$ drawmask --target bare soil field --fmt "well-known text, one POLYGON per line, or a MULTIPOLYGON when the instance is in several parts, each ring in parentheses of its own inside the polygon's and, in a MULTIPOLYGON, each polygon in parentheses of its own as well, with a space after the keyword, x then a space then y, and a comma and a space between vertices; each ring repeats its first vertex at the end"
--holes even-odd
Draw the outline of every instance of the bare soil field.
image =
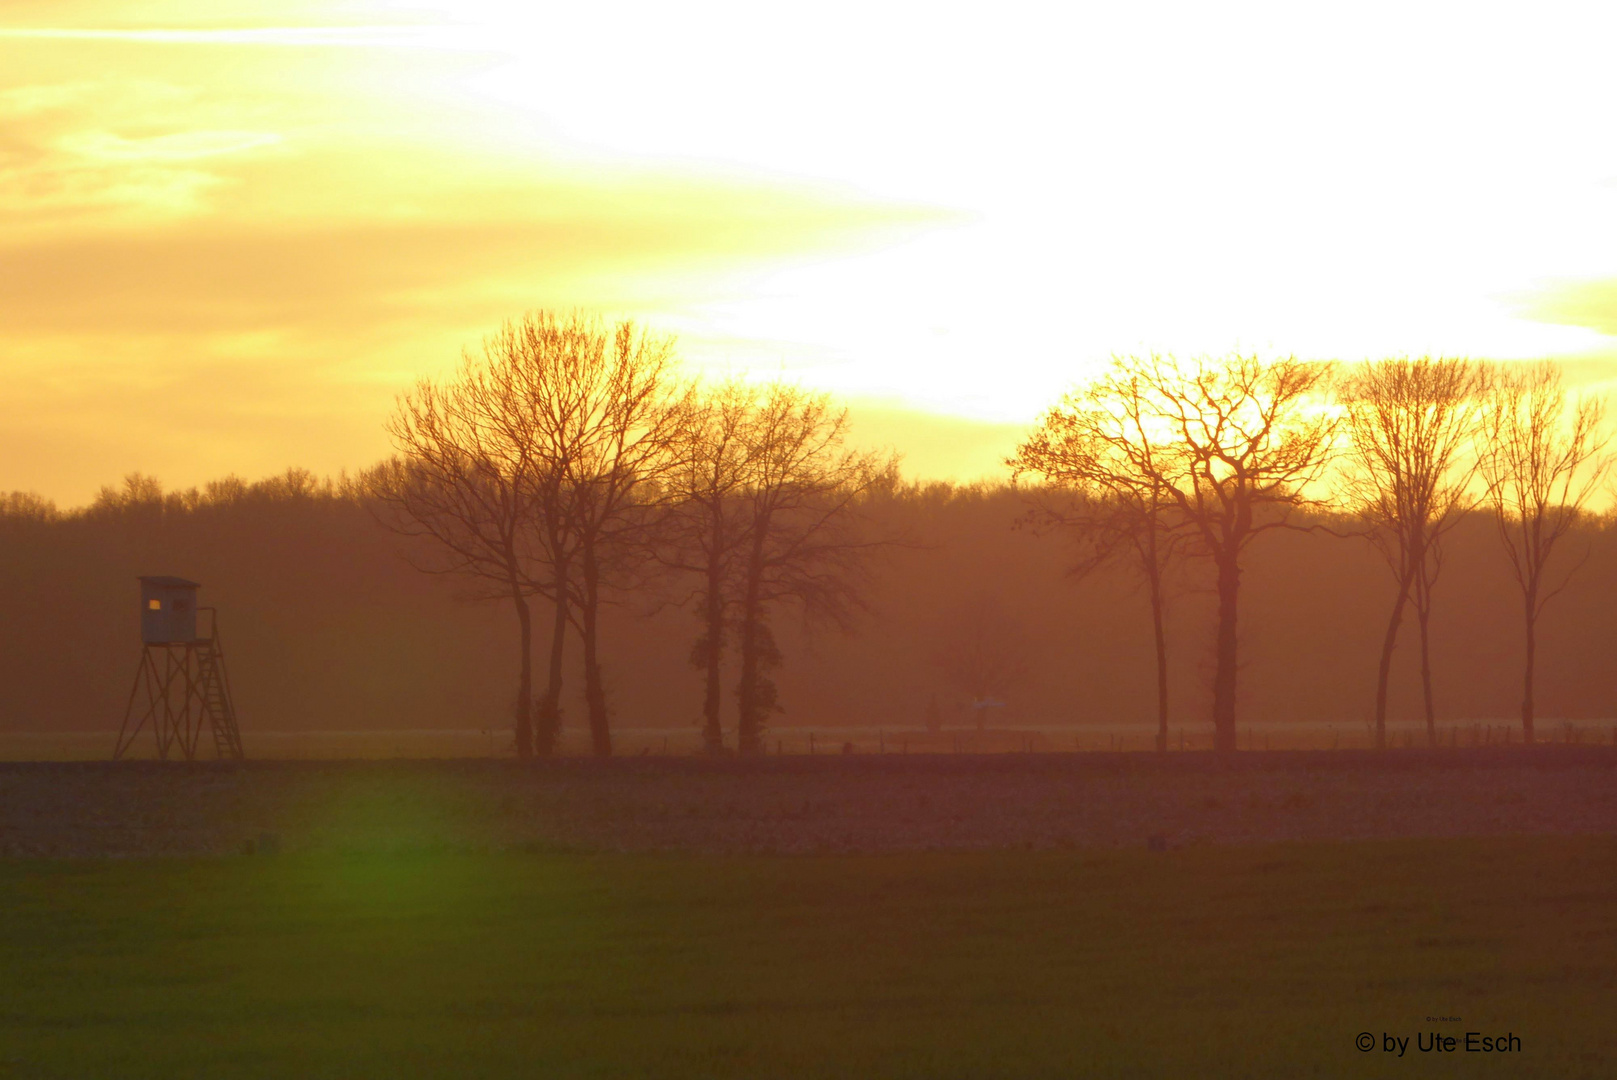
POLYGON ((478 760, 218 763, 42 762, 0 764, 0 855, 16 857, 202 855, 281 851, 553 850, 557 851, 856 852, 1154 846, 1461 836, 1617 834, 1617 751, 1608 746, 1556 745, 1393 751, 1274 751, 1218 757, 1208 753, 922 754, 787 756, 748 761, 646 756, 600 761, 569 759, 533 765, 478 760))

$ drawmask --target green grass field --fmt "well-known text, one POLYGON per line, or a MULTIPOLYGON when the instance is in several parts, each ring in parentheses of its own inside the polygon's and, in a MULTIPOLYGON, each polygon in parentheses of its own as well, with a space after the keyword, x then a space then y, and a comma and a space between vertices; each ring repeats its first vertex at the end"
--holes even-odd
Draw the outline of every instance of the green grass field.
POLYGON ((787 1076, 1610 1076, 1617 1065, 1617 839, 1517 839, 1141 851, 775 858, 509 854, 295 855, 183 861, 11 862, 0 865, 0 1077, 787 1076), (1414 1035, 1515 1032, 1519 1053, 1419 1053, 1414 1035), (1380 1049, 1382 1032, 1411 1038, 1402 1059, 1380 1049), (1364 1030, 1378 1043, 1370 1054, 1354 1048, 1364 1030))

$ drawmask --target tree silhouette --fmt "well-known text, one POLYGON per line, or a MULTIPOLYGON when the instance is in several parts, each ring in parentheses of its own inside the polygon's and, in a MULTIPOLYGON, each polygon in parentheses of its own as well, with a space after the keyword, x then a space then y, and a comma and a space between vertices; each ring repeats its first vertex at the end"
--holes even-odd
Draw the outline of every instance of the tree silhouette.
POLYGON ((946 616, 941 627, 941 637, 933 651, 932 658, 947 685, 971 701, 976 711, 976 725, 980 731, 985 723, 987 709, 1003 703, 1017 685, 1026 678, 1032 666, 1033 641, 1020 620, 1005 611, 993 596, 983 595, 946 616))
POLYGON ((656 548, 663 565, 693 576, 696 583, 682 602, 693 605, 702 627, 692 650, 690 663, 704 673, 703 744, 708 753, 722 752, 722 662, 730 631, 738 560, 749 544, 751 520, 740 497, 749 480, 749 429, 756 418, 757 388, 732 379, 694 400, 674 438, 673 464, 665 480, 669 498, 657 526, 656 548))
POLYGON ((1137 501, 1143 493, 1172 507, 1173 528, 1188 531, 1194 552, 1209 559, 1215 567, 1217 598, 1213 708, 1215 750, 1235 751, 1239 589, 1243 554, 1258 534, 1288 525, 1291 510, 1318 502, 1306 493, 1328 463, 1338 419, 1322 406, 1332 369, 1290 357, 1270 362, 1237 355, 1180 362, 1162 355, 1116 358, 1110 369, 1079 393, 1079 399, 1110 404, 1113 417, 1095 451, 1106 450, 1092 471, 1098 484, 1113 463, 1109 492, 1127 493, 1137 501))
POLYGON ((1597 399, 1581 396, 1569 403, 1558 366, 1548 361, 1500 373, 1483 413, 1483 446, 1480 465, 1500 537, 1522 597, 1525 653, 1521 715, 1524 742, 1533 742, 1537 623, 1546 605, 1567 586, 1583 560, 1569 568, 1557 584, 1548 584, 1547 570, 1550 559, 1612 467, 1612 457, 1605 452, 1607 437, 1601 430, 1605 408, 1597 399))
POLYGON ((1413 594, 1419 620, 1422 676, 1429 744, 1436 741, 1428 643, 1432 588, 1441 569, 1442 539, 1470 503, 1467 492, 1476 461, 1466 453, 1474 440, 1487 381, 1486 370, 1465 360, 1420 358, 1365 362, 1343 381, 1339 393, 1349 435, 1343 479, 1343 496, 1367 527, 1366 535, 1385 559, 1398 585, 1382 644, 1375 695, 1375 735, 1377 748, 1384 748, 1390 668, 1404 609, 1413 594))
POLYGON ((738 706, 739 750, 744 754, 762 753, 765 719, 776 707, 776 688, 767 673, 781 660, 769 623, 773 609, 784 602, 798 605, 808 614, 841 623, 864 604, 863 575, 868 554, 889 540, 862 531, 859 509, 876 492, 892 485, 895 462, 847 447, 847 411, 833 409, 828 396, 811 394, 790 385, 774 384, 761 390, 746 429, 746 481, 738 497, 748 540, 738 567, 736 603, 740 659, 738 706))
MULTIPOLYGON (((566 574, 562 603, 570 604, 582 643, 586 703, 592 750, 598 757, 611 755, 612 743, 599 648, 599 614, 605 588, 630 578, 649 549, 646 538, 652 510, 674 461, 671 451, 688 406, 688 392, 676 381, 672 338, 650 334, 625 320, 612 326, 579 313, 564 320, 544 311, 526 315, 520 326, 530 358, 523 390, 532 404, 534 453, 547 467, 534 476, 540 492, 533 505, 554 507, 558 543, 567 543, 566 558, 552 561, 578 571, 566 574)), ((559 687, 559 651, 552 656, 559 687)))
POLYGON ((1166 751, 1169 714, 1167 645, 1164 621, 1164 574, 1186 535, 1173 529, 1170 519, 1177 507, 1167 489, 1164 450, 1152 441, 1162 436, 1160 421, 1151 419, 1155 403, 1147 380, 1127 362, 1118 361, 1109 375, 1067 394, 1059 405, 1049 410, 1009 460, 1014 484, 1028 474, 1039 478, 1044 486, 1024 488, 1033 504, 1032 521, 1036 526, 1066 529, 1079 540, 1082 554, 1073 573, 1083 577, 1116 558, 1128 558, 1147 585, 1155 648, 1158 715, 1157 750, 1166 751))
MULTIPOLYGON (((430 572, 459 574, 471 580, 473 597, 510 599, 519 624, 519 681, 516 710, 516 750, 521 759, 534 752, 532 693, 532 621, 529 597, 542 590, 535 580, 535 565, 543 561, 545 533, 553 526, 554 506, 544 505, 546 460, 538 453, 530 402, 524 390, 532 361, 521 324, 509 324, 485 340, 481 357, 464 355, 457 377, 439 382, 425 378, 401 397, 387 428, 400 456, 370 472, 367 484, 381 506, 381 520, 395 531, 436 541, 431 557, 417 567, 430 572)), ((566 589, 552 589, 552 599, 561 611, 566 589)))

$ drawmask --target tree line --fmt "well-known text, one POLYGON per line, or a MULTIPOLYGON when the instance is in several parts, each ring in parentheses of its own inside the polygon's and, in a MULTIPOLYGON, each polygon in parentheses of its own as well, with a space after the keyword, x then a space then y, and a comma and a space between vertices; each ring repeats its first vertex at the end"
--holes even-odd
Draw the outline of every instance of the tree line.
POLYGON ((1612 471, 1600 400, 1569 396, 1553 362, 1509 369, 1453 358, 1390 359, 1349 366, 1237 355, 1184 362, 1156 355, 1116 358, 1106 373, 1074 390, 1046 414, 1008 463, 1017 479, 1033 479, 1034 523, 1072 532, 1086 549, 1080 572, 1114 558, 1128 559, 1146 583, 1155 632, 1160 749, 1166 749, 1168 658, 1162 620, 1163 579, 1175 558, 1199 558, 1212 566, 1217 602, 1212 712, 1217 750, 1235 750, 1240 586, 1250 547, 1265 532, 1296 528, 1336 530, 1316 519, 1299 524, 1298 511, 1335 509, 1357 524, 1343 533, 1368 539, 1385 561, 1395 584, 1377 669, 1374 712, 1376 746, 1385 747, 1389 673, 1405 610, 1413 602, 1417 619, 1428 739, 1437 740, 1428 642, 1434 590, 1444 565, 1445 538, 1470 509, 1483 505, 1490 513, 1519 591, 1525 648, 1520 720, 1524 741, 1534 741, 1537 626, 1548 602, 1567 587, 1581 560, 1552 573, 1552 560, 1612 471))
MULTIPOLYGON (((116 583, 92 562, 150 572, 154 558, 235 589, 266 617, 278 603, 311 613, 275 612, 249 643, 286 671, 314 664, 332 687, 351 669, 316 654, 357 649, 343 699, 414 717, 425 686, 496 676, 500 665, 470 639, 429 647, 412 611, 441 611, 438 591, 405 590, 362 534, 370 521, 406 535, 410 562, 466 599, 493 600, 516 616, 514 750, 553 754, 563 722, 563 683, 580 696, 592 750, 610 754, 613 712, 664 712, 681 663, 694 668, 705 747, 726 750, 726 709, 739 751, 761 753, 787 654, 807 665, 789 688, 800 709, 876 723, 986 722, 997 714, 970 706, 1009 700, 1012 715, 1096 719, 1135 709, 1121 674, 1137 670, 1125 578, 1140 582, 1142 627, 1152 636, 1158 748, 1166 748, 1171 698, 1210 691, 1218 745, 1232 749, 1245 649, 1266 648, 1266 688, 1318 669, 1341 683, 1333 633, 1307 623, 1360 605, 1368 583, 1349 536, 1381 563, 1388 587, 1365 703, 1384 744, 1395 649, 1406 617, 1419 637, 1421 707, 1435 739, 1435 666, 1473 664, 1433 644, 1433 597, 1445 569, 1469 585, 1447 633, 1472 644, 1504 629, 1476 604, 1486 523, 1513 586, 1523 659, 1522 734, 1533 737, 1540 616, 1608 532, 1589 506, 1609 473, 1598 402, 1567 394, 1553 365, 1500 369, 1459 360, 1393 360, 1348 367, 1291 360, 1124 358, 1071 393, 1033 428, 1010 461, 1015 488, 901 484, 891 458, 850 446, 846 411, 796 386, 729 381, 705 386, 680 372, 671 341, 629 324, 533 313, 498 330, 447 379, 423 381, 401 396, 390 426, 399 455, 356 476, 324 481, 300 470, 253 484, 230 478, 176 493, 137 473, 72 515, 26 493, 0 497, 0 538, 18 572, 4 581, 16 610, 66 611, 65 593, 88 590, 108 643, 118 636, 116 583), (810 646, 803 625, 851 629, 865 610, 878 633, 810 646), (1201 634, 1212 627, 1207 658, 1170 670, 1170 644, 1201 634), (352 611, 396 603, 384 620, 354 638, 352 611), (352 546, 318 585, 304 589, 301 572, 352 546), (1065 569, 1082 579, 1076 591, 1049 587, 1065 569), (310 619, 340 622, 325 635, 302 633, 310 619), (1059 532, 1061 545, 1015 536, 1020 533, 1059 532)), ((72 650, 59 649, 43 661, 64 671, 56 685, 84 685, 72 650)), ((29 656, 50 616, 36 616, 10 651, 29 656)), ((1340 688, 1320 696, 1328 715, 1344 716, 1340 688)), ((30 678, 12 678, 6 697, 29 701, 30 678)), ((1558 637, 1557 678, 1574 651, 1558 637)), ((329 703, 293 694, 311 717, 329 703)), ((295 690, 276 677, 265 693, 295 690)))
POLYGON ((777 610, 794 606, 811 616, 842 620, 861 603, 866 556, 885 540, 860 526, 871 495, 895 483, 894 461, 847 446, 847 413, 822 396, 780 382, 761 387, 738 380, 703 388, 677 370, 672 340, 626 322, 537 311, 505 324, 447 380, 423 380, 401 398, 388 428, 399 454, 364 477, 391 529, 434 541, 421 569, 473 578, 485 596, 509 599, 517 617, 519 670, 515 730, 519 758, 555 752, 567 641, 576 635, 581 649, 588 726, 595 755, 612 754, 611 732, 599 642, 600 611, 606 597, 654 585, 697 617, 690 662, 704 673, 704 742, 711 753, 724 750, 721 667, 727 648, 737 651, 736 750, 761 754, 766 721, 778 703, 771 672, 782 660, 770 623, 777 610), (536 597, 551 608, 544 689, 534 699, 532 601, 536 597))

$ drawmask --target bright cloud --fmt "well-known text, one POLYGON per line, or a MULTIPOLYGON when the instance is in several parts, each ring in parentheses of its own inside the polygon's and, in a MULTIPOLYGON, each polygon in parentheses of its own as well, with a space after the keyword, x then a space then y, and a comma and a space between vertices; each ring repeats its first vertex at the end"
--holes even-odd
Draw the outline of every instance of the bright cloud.
MULTIPOLYGON (((1606 7, 1549 4, 1515 16, 1465 4, 1370 4, 1340 9, 1281 4, 1005 5, 974 9, 908 5, 602 4, 311 2, 218 6, 171 0, 142 7, 81 0, 7 7, 0 45, 0 355, 25 397, 0 406, 39 450, 0 460, 0 487, 35 487, 72 501, 131 467, 190 483, 218 473, 361 464, 386 450, 380 426, 395 390, 417 374, 442 370, 500 319, 537 304, 629 312, 675 331, 699 367, 784 374, 881 406, 869 416, 949 415, 985 421, 980 470, 993 470, 1009 432, 1114 352, 1254 350, 1340 358, 1430 352, 1502 358, 1617 354, 1608 283, 1617 279, 1617 144, 1602 137, 1615 101, 1607 52, 1617 26, 1606 7), (156 404, 181 391, 196 405, 166 427, 151 425, 156 404)), ((911 465, 969 476, 961 457, 920 453, 911 465)))

